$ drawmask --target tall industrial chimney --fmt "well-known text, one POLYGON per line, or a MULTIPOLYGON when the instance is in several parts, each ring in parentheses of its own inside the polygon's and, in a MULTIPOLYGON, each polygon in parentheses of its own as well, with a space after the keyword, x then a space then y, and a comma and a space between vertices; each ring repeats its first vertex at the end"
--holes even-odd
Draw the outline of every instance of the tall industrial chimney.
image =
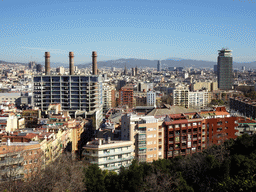
POLYGON ((92 54, 92 69, 93 75, 97 75, 98 74, 97 63, 97 55, 96 51, 93 51, 92 54))
POLYGON ((74 53, 73 52, 69 52, 69 65, 70 75, 74 75, 75 68, 74 65, 74 53))
POLYGON ((50 75, 50 52, 45 52, 45 73, 46 75, 50 75))

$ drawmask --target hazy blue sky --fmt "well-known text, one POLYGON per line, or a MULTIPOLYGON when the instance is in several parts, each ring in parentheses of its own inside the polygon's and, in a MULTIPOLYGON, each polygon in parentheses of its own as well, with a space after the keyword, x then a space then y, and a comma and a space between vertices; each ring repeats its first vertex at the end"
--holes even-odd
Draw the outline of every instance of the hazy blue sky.
POLYGON ((61 62, 68 63, 68 52, 73 51, 75 55, 75 64, 91 61, 91 51, 97 51, 99 60, 105 60, 123 58, 158 59, 177 58, 216 61, 219 49, 226 46, 233 51, 234 61, 241 62, 256 61, 255 35, 256 21, 256 0, 248 0, 244 1, 236 0, 114 0, 110 1, 102 0, 13 0, 2 0, 0 4, 0 60, 26 62, 31 60, 44 61, 44 52, 48 50, 51 54, 51 62, 61 62))

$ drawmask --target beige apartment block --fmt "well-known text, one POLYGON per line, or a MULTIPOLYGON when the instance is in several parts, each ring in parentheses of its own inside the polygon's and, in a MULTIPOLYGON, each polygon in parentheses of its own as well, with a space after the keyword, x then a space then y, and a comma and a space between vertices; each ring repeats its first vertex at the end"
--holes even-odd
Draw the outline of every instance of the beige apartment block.
POLYGON ((100 138, 98 139, 87 143, 87 144, 84 148, 83 155, 85 162, 89 163, 90 164, 98 164, 99 168, 103 169, 101 170, 106 170, 119 172, 119 170, 121 166, 126 167, 130 166, 134 158, 133 153, 132 142, 130 141, 113 141, 109 138, 106 140, 100 138))
POLYGON ((164 150, 163 148, 164 140, 164 133, 162 125, 162 121, 153 117, 154 116, 138 116, 134 114, 127 114, 122 117, 121 124, 121 139, 124 140, 128 140, 132 141, 134 149, 135 154, 135 158, 141 162, 153 162, 153 160, 155 160, 162 159, 164 150))

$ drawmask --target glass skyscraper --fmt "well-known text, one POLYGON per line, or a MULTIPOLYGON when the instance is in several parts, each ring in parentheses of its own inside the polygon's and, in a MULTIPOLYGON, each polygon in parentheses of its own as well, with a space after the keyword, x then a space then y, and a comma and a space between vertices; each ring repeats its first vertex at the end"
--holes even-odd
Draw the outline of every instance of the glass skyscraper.
POLYGON ((222 50, 219 50, 219 53, 217 67, 218 87, 219 89, 224 90, 228 90, 232 89, 233 81, 233 62, 231 50, 224 49, 220 49, 222 50))

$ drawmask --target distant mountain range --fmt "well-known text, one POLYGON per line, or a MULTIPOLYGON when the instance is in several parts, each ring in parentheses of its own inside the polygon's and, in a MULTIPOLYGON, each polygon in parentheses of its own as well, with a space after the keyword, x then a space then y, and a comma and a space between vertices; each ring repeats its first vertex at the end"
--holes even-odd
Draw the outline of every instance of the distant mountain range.
MULTIPOLYGON (((145 67, 157 67, 158 60, 135 59, 117 59, 119 60, 99 61, 97 62, 99 68, 104 67, 109 67, 124 68, 126 64, 127 69, 132 68, 137 66, 138 68, 145 67)), ((172 67, 182 67, 203 68, 212 68, 218 63, 216 62, 198 60, 180 59, 167 59, 165 60, 161 60, 161 64, 163 69, 165 68, 172 67)), ((255 62, 247 63, 240 63, 234 62, 233 64, 233 68, 236 69, 236 68, 241 69, 242 65, 246 67, 246 69, 251 68, 256 68, 256 60, 255 62)), ((76 65, 80 68, 83 68, 87 67, 92 64, 90 63, 86 63, 88 64, 76 65)))
MULTIPOLYGON (((122 59, 103 61, 98 61, 97 63, 99 68, 105 67, 109 67, 124 68, 126 64, 127 69, 132 68, 137 66, 139 68, 148 67, 152 67, 156 68, 158 60, 137 59, 135 58, 126 59, 120 58, 122 59)), ((181 67, 204 68, 214 68, 212 67, 218 63, 210 61, 194 60, 175 58, 169 58, 171 59, 161 60, 162 68, 164 69, 170 67, 181 67)), ((233 68, 236 69, 241 69, 242 66, 245 66, 247 70, 249 68, 256 69, 256 61, 249 63, 240 63, 234 62, 233 64, 233 68)), ((65 63, 53 62, 52 61, 51 66, 54 67, 62 66, 64 67, 68 67, 68 64, 65 63)), ((14 64, 19 64, 26 65, 27 63, 12 62, 8 62, 0 60, 0 64, 5 64, 9 63, 14 64)), ((82 64, 77 64, 75 65, 79 67, 77 68, 83 68, 88 67, 91 65, 91 61, 90 63, 82 64)), ((44 62, 38 62, 43 65, 44 65, 44 62)))

